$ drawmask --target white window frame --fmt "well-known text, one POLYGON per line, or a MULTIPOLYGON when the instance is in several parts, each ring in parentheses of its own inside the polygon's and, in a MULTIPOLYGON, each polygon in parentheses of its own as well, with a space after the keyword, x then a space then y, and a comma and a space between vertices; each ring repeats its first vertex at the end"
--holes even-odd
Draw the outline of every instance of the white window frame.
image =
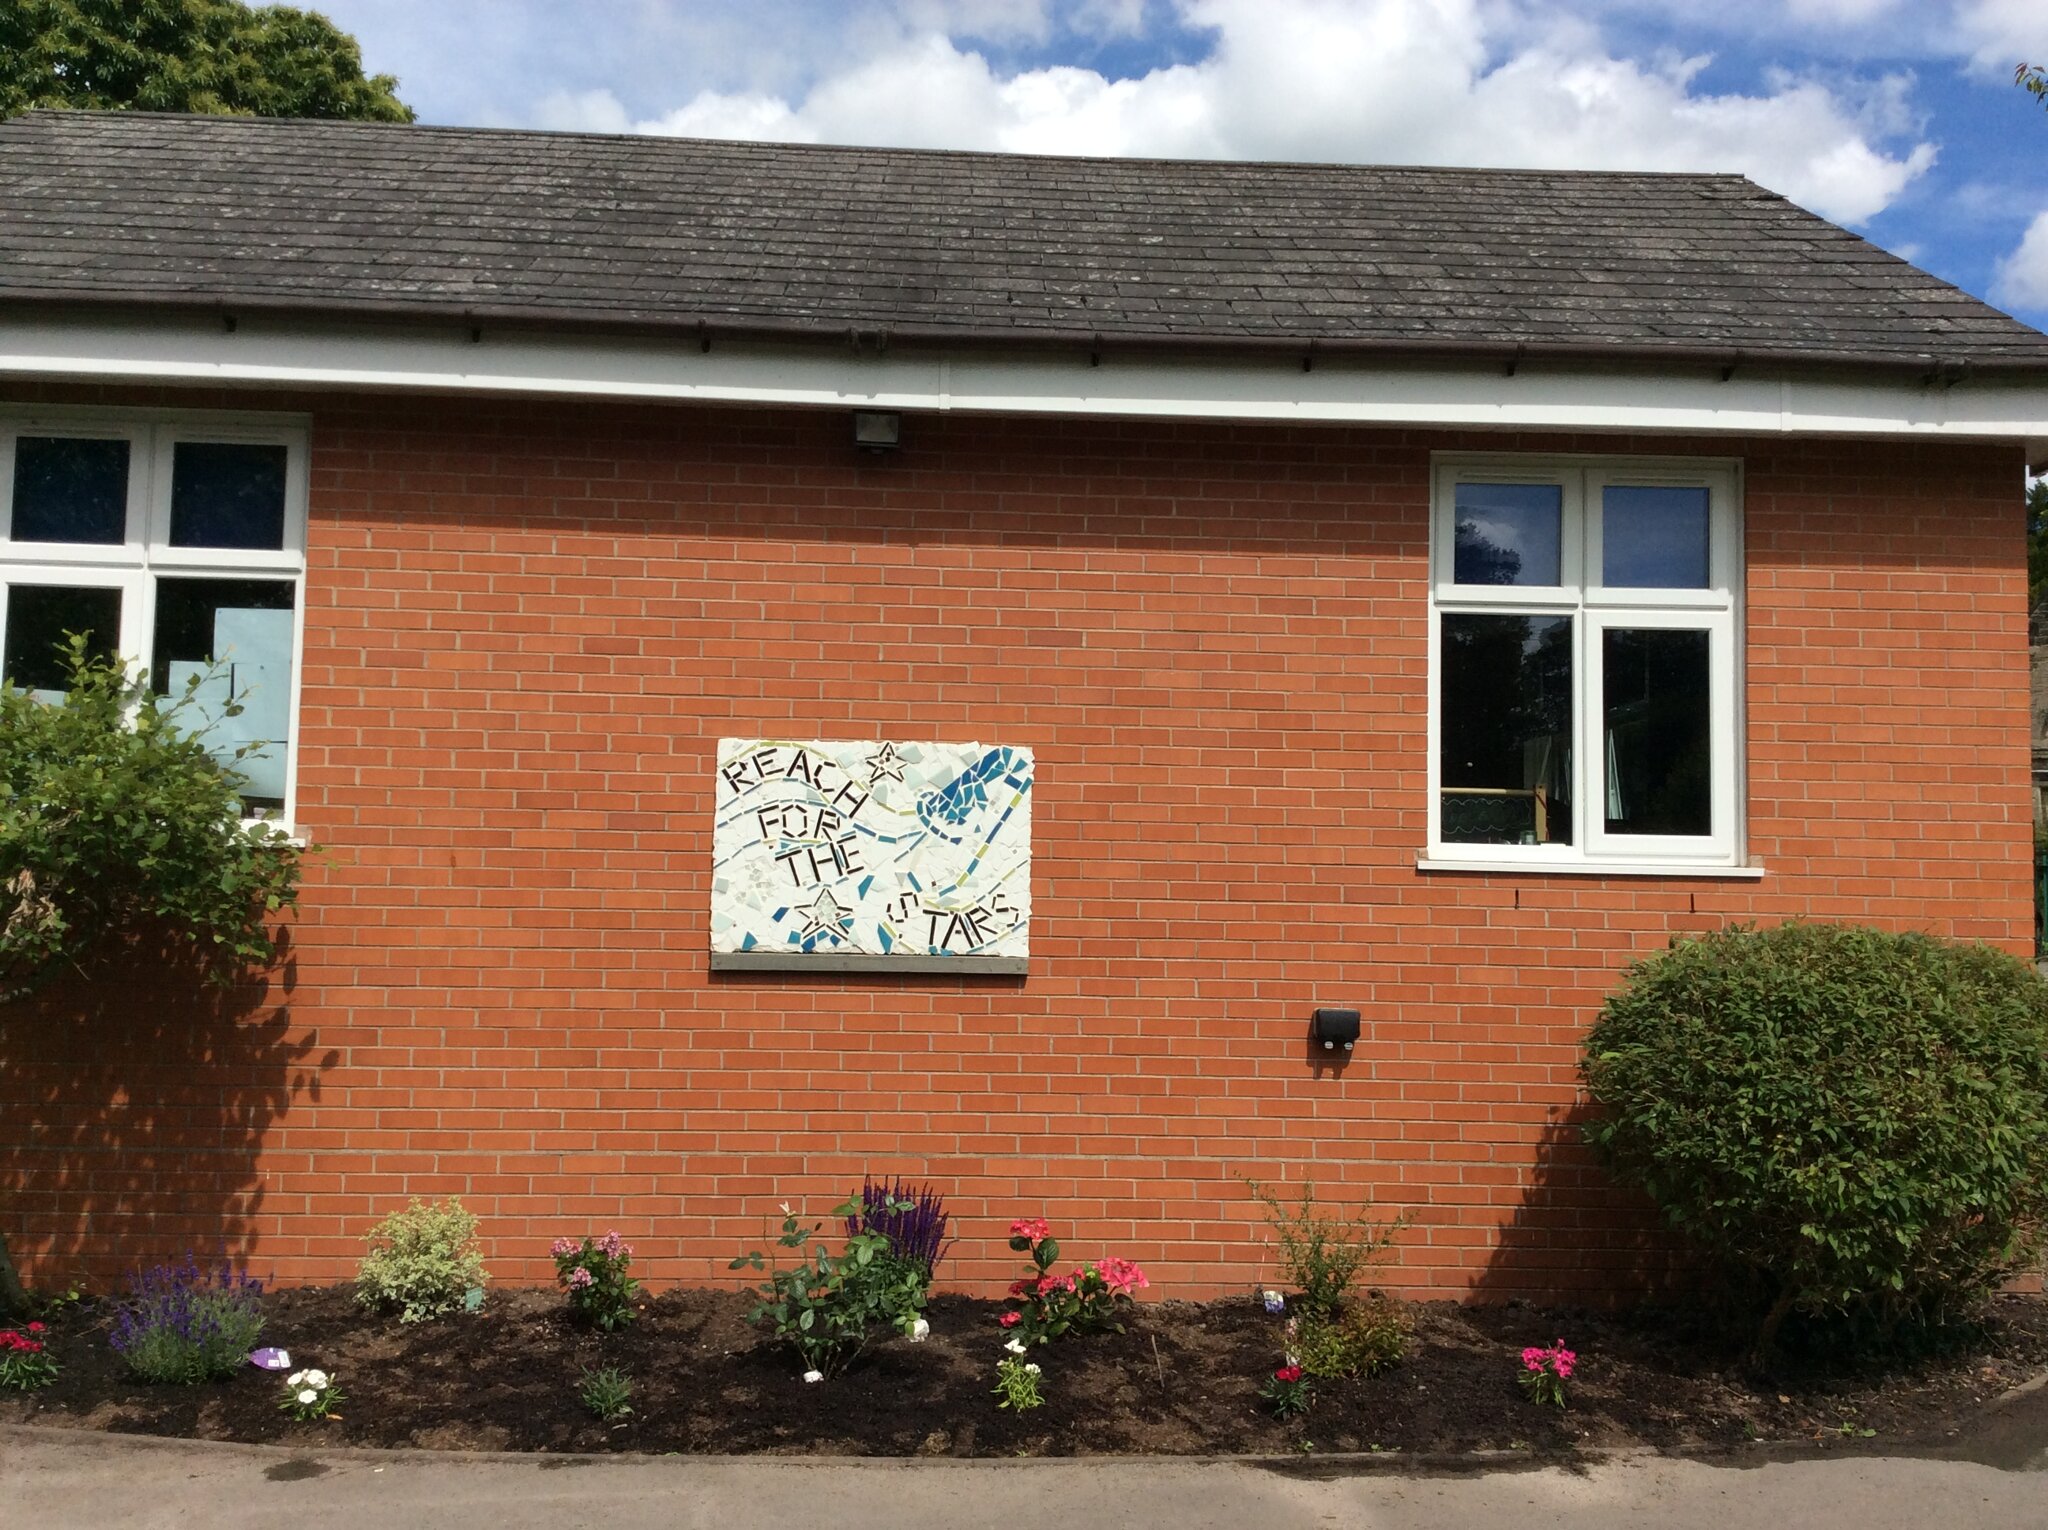
POLYGON ((1743 635, 1741 464, 1729 459, 1459 452, 1432 458, 1428 662, 1428 842, 1421 868, 1649 875, 1762 875, 1746 862, 1742 657, 1743 635), (1573 620, 1572 845, 1445 843, 1441 833, 1442 618, 1459 614, 1561 616, 1573 620), (1614 835, 1605 828, 1605 748, 1601 633, 1611 628, 1705 631, 1708 635, 1711 772, 1709 836, 1614 835), (1602 490, 1612 485, 1706 488, 1709 495, 1709 565, 1706 589, 1606 588, 1600 584, 1602 490), (1558 485, 1562 493, 1559 586, 1459 586, 1454 583, 1455 487, 1474 482, 1558 485))
POLYGON ((0 634, 4 634, 8 587, 27 584, 117 587, 124 591, 119 651, 128 664, 151 671, 158 578, 270 579, 291 583, 293 594, 292 668, 283 811, 264 820, 288 830, 297 820, 297 775, 304 649, 305 543, 309 493, 310 422, 303 416, 214 411, 12 406, 0 408, 0 634), (126 540, 121 545, 15 542, 12 538, 15 441, 23 435, 129 439, 130 445, 126 540), (275 550, 181 548, 169 545, 173 453, 179 440, 282 445, 287 449, 283 546, 275 550))

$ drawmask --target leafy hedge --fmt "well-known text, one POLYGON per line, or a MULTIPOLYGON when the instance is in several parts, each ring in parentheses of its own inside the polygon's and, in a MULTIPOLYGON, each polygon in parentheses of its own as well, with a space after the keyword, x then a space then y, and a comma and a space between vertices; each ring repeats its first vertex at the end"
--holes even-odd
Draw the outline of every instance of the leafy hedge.
POLYGON ((20 997, 53 971, 80 963, 100 940, 149 927, 192 953, 211 975, 224 982, 269 964, 277 952, 271 922, 295 901, 301 852, 283 833, 242 821, 241 774, 212 757, 188 709, 191 694, 162 698, 122 666, 88 659, 83 638, 69 639, 67 696, 55 706, 0 682, 0 1003, 20 997))
POLYGON ((1619 1181, 1644 1189, 1704 1254, 1769 1298, 1756 1352, 1763 1359, 1789 1311, 1869 1317, 1884 1329, 1958 1316, 2037 1255, 2048 1218, 2048 984, 2025 962, 1987 947, 1818 923, 1688 937, 1631 968, 1588 1035, 1581 1072, 1597 1110, 1585 1137, 1619 1181))

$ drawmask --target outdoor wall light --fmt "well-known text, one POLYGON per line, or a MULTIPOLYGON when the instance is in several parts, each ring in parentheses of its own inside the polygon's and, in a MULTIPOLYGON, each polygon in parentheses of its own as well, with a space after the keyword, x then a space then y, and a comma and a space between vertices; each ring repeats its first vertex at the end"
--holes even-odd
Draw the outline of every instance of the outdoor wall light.
POLYGON ((900 415, 892 411, 854 411, 853 416, 854 443, 863 451, 880 453, 896 450, 900 444, 900 415))
POLYGON ((1310 1036, 1312 1041, 1320 1043, 1324 1050, 1335 1050, 1340 1046, 1347 1052, 1352 1051, 1360 1034, 1360 1012, 1354 1009, 1318 1008, 1313 1013, 1310 1036))

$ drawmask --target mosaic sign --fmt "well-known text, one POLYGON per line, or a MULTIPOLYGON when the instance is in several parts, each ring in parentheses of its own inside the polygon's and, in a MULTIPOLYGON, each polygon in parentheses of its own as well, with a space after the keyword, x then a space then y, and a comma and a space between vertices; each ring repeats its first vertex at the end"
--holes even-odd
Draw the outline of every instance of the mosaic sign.
POLYGON ((800 742, 724 739, 718 745, 711 932, 713 968, 943 970, 1022 973, 1029 953, 1032 757, 1028 749, 981 745, 890 742, 800 742))

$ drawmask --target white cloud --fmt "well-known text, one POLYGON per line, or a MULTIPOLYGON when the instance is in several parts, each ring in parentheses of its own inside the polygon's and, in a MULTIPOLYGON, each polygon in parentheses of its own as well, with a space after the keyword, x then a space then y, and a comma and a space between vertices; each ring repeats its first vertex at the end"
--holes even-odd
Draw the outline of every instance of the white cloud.
MULTIPOLYGON (((937 30, 886 41, 870 54, 825 72, 802 96, 702 91, 679 108, 632 124, 638 132, 1039 152, 1589 168, 1740 171, 1828 216, 1853 223, 1877 214, 1935 160, 1933 145, 1888 146, 1912 125, 1909 78, 1893 76, 1872 82, 1772 76, 1758 94, 1708 93, 1696 88, 1705 57, 1619 58, 1582 22, 1478 0, 1180 0, 1183 23, 1216 32, 1208 57, 1123 80, 1066 64, 1006 74, 937 30)), ((624 112, 605 91, 544 101, 545 122, 614 127, 624 112)), ((1867 0, 1808 0, 1836 14, 1867 0)), ((957 16, 974 0, 949 0, 957 16)))
POLYGON ((2005 306, 2040 311, 2048 310, 2048 211, 2043 211, 2033 219, 2017 248, 1999 262, 1991 293, 1993 300, 2005 306))
POLYGON ((2041 0, 1965 0, 1958 5, 1954 23, 1958 39, 1971 54, 1974 66, 1981 71, 2009 74, 2020 62, 2048 63, 2048 5, 2041 0))

